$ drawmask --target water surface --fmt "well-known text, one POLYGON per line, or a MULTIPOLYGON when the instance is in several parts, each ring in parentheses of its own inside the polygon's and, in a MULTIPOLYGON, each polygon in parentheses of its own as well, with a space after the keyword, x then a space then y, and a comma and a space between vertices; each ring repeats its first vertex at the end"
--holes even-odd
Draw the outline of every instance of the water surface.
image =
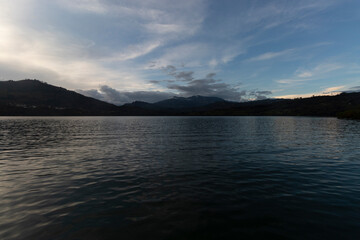
POLYGON ((360 237, 360 122, 340 120, 333 118, 261 117, 77 117, 10 118, 2 117, 0 121, 0 239, 209 239, 273 237, 289 239, 317 239, 322 238, 355 239, 360 237))

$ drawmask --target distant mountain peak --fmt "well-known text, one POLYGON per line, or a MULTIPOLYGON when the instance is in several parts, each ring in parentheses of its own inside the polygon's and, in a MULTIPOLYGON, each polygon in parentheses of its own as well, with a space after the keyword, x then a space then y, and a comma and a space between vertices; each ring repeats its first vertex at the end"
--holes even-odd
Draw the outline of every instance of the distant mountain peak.
POLYGON ((194 108, 201 107, 215 103, 220 102, 225 102, 225 100, 217 97, 213 97, 196 95, 194 96, 188 97, 184 97, 174 96, 173 98, 154 103, 156 106, 164 108, 180 109, 181 108, 194 108))

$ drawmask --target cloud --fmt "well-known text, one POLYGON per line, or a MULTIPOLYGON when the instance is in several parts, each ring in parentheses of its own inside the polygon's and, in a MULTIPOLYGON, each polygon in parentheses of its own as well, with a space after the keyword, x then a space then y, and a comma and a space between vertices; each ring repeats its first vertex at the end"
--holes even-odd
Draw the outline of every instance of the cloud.
POLYGON ((102 85, 99 90, 94 89, 90 90, 75 90, 83 95, 91 97, 104 101, 118 105, 122 105, 126 103, 130 103, 136 101, 142 101, 152 103, 163 100, 171 98, 177 95, 171 92, 149 91, 137 91, 129 92, 119 91, 110 87, 106 85, 102 85))
MULTIPOLYGON (((200 78, 198 79, 194 78, 194 72, 180 71, 173 65, 169 65, 162 68, 162 69, 166 74, 175 78, 173 83, 166 86, 169 90, 175 90, 179 95, 184 97, 188 97, 196 95, 207 96, 212 96, 222 98, 226 100, 233 101, 259 100, 267 98, 268 95, 272 94, 271 91, 253 91, 239 90, 238 88, 226 83, 219 79, 215 79, 216 73, 208 73, 205 78, 200 78)), ((161 81, 153 82, 154 83, 161 84, 161 81)), ((167 79, 165 82, 169 82, 167 79)))
POLYGON ((215 33, 221 36, 233 37, 241 35, 243 36, 253 32, 260 37, 261 34, 268 32, 272 30, 282 28, 288 32, 295 31, 302 31, 305 29, 312 29, 318 26, 317 23, 314 19, 318 18, 319 14, 325 10, 336 5, 340 0, 323 0, 313 1, 309 0, 295 1, 273 0, 269 1, 260 1, 244 0, 242 1, 232 1, 230 4, 228 3, 219 2, 218 5, 214 4, 220 11, 217 15, 216 21, 211 21, 211 30, 215 33))
POLYGON ((188 97, 196 95, 207 96, 214 96, 234 101, 240 101, 245 94, 244 92, 240 92, 235 88, 228 84, 224 83, 220 80, 215 80, 214 78, 216 74, 212 73, 207 74, 205 78, 201 79, 195 79, 193 76, 194 72, 178 71, 176 67, 172 65, 169 65, 163 68, 162 68, 165 73, 175 78, 176 83, 171 84, 167 85, 168 89, 177 91, 181 96, 188 97), (181 84, 178 82, 182 82, 181 84))
POLYGON ((290 85, 293 84, 298 84, 304 82, 310 81, 325 77, 329 73, 343 68, 344 67, 340 64, 334 63, 321 63, 311 69, 298 68, 293 75, 293 77, 286 79, 282 79, 276 80, 277 83, 290 85))
POLYGON ((254 91, 250 91, 247 95, 249 96, 249 99, 254 100, 264 100, 268 98, 268 96, 272 94, 272 91, 264 91, 252 90, 254 91))
POLYGON ((338 91, 345 88, 345 87, 343 84, 342 86, 338 86, 326 88, 324 91, 324 95, 325 94, 329 93, 328 94, 339 92, 341 91, 338 91))
MULTIPOLYGON (((151 23, 149 24, 145 24, 144 26, 148 31, 152 33, 163 34, 167 34, 183 32, 189 30, 189 28, 183 25, 177 24, 167 24, 155 23, 151 23)), ((193 32, 196 29, 190 29, 193 32)))
POLYGON ((192 71, 185 71, 177 72, 177 70, 175 66, 169 65, 167 66, 162 68, 163 72, 164 72, 169 75, 175 77, 176 80, 179 81, 184 81, 188 82, 193 80, 194 78, 193 76, 194 72, 192 71))
POLYGON ((120 51, 116 53, 109 57, 102 58, 102 60, 107 61, 125 61, 135 59, 139 57, 141 57, 150 53, 154 50, 162 45, 161 41, 159 40, 155 40, 153 41, 152 41, 135 45, 130 45, 126 47, 127 48, 122 51, 120 51))
POLYGON ((340 64, 334 63, 322 63, 324 64, 320 64, 313 68, 309 70, 310 69, 303 70, 305 69, 297 69, 295 73, 297 77, 302 78, 308 78, 315 77, 319 75, 325 74, 342 68, 344 67, 340 64))
POLYGON ((301 78, 308 78, 313 76, 313 73, 308 71, 304 71, 300 73, 297 75, 297 76, 301 78))
MULTIPOLYGON (((327 46, 333 44, 332 42, 319 42, 317 43, 303 46, 295 48, 286 49, 281 51, 273 52, 274 51, 266 52, 264 53, 250 58, 244 61, 247 62, 256 62, 261 61, 272 60, 277 58, 281 58, 284 60, 297 60, 303 57, 298 53, 303 53, 306 51, 317 49, 323 46, 327 46)), ((307 73, 305 71, 304 75, 305 77, 307 73)))
POLYGON ((169 65, 179 65, 184 64, 189 67, 213 67, 230 62, 240 55, 245 53, 247 48, 246 43, 242 40, 222 40, 219 42, 210 41, 204 42, 194 42, 176 45, 172 47, 168 47, 161 56, 151 60, 155 63, 155 68, 163 68, 169 65))
POLYGON ((279 79, 281 80, 276 80, 277 83, 284 84, 290 84, 299 83, 307 81, 309 81, 309 79, 279 79))
POLYGON ((128 23, 127 27, 137 27, 137 31, 144 33, 146 32, 152 36, 157 35, 166 39, 172 39, 175 37, 180 37, 193 35, 200 27, 205 15, 205 5, 203 0, 196 0, 183 2, 177 2, 166 0, 150 0, 146 1, 130 0, 124 0, 120 1, 108 0, 58 0, 59 5, 70 11, 78 11, 97 14, 101 14, 105 16, 111 16, 118 20, 120 19, 124 22, 128 23))
POLYGON ((176 90, 183 96, 188 97, 196 95, 207 96, 213 96, 222 98, 228 100, 237 101, 241 101, 242 97, 246 95, 246 92, 244 91, 239 92, 237 89, 233 88, 228 84, 219 82, 213 79, 198 79, 192 81, 185 85, 174 84, 168 85, 168 89, 176 90))
POLYGON ((90 12, 98 14, 103 14, 108 12, 108 11, 107 7, 98 0, 70 0, 72 1, 66 0, 58 0, 58 1, 63 7, 67 7, 70 10, 75 11, 83 11, 90 12))
POLYGON ((271 59, 280 57, 287 56, 291 54, 296 50, 294 49, 288 49, 286 50, 285 50, 277 52, 268 52, 252 58, 251 58, 246 61, 252 62, 256 61, 260 61, 271 60, 271 59))

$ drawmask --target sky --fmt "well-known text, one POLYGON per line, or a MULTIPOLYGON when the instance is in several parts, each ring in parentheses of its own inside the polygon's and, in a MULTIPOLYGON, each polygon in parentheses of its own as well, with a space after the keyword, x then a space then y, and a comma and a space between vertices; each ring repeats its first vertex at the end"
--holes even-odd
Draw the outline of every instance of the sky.
POLYGON ((176 96, 186 97, 196 95, 215 96, 234 101, 242 101, 269 98, 293 98, 336 93, 360 88, 360 1, 355 0, 181 0, 5 0, 0 0, 0 80, 36 79, 106 101, 118 104, 139 100, 153 102, 176 96))

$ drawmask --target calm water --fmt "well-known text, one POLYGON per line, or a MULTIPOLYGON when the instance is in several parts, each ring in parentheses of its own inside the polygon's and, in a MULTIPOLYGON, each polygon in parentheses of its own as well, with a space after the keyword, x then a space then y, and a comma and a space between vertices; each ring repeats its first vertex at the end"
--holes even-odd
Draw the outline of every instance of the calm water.
POLYGON ((331 118, 249 117, 81 117, 77 118, 0 118, 0 239, 215 239, 271 237, 297 239, 360 239, 360 122, 340 120, 331 118))

